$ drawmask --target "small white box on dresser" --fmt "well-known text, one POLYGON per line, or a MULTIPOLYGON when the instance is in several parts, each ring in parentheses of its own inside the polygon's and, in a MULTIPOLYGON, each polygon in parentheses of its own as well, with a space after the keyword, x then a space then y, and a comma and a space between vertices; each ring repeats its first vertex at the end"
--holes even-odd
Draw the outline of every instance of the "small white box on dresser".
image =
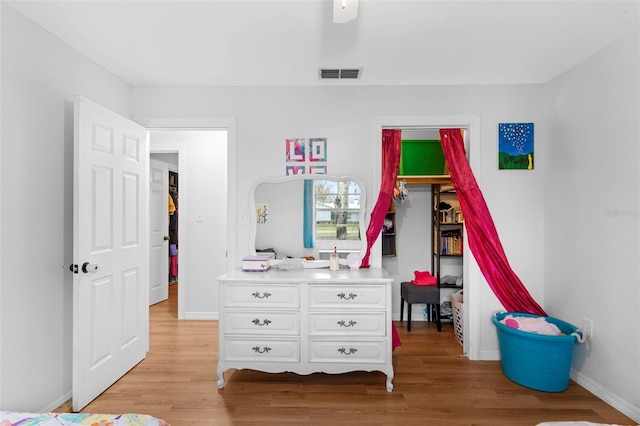
POLYGON ((266 271, 270 269, 270 258, 266 256, 250 256, 242 258, 242 270, 248 272, 262 272, 266 271))

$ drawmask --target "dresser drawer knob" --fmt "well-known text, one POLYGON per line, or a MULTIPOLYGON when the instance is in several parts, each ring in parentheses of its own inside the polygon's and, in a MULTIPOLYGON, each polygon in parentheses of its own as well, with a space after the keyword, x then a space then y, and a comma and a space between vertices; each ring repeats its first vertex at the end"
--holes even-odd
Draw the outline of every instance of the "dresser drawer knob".
POLYGON ((357 323, 357 322, 353 320, 349 320, 347 323, 345 320, 341 320, 336 323, 342 327, 351 327, 356 325, 357 323))
POLYGON ((257 299, 266 299, 270 297, 271 295, 271 294, 267 292, 263 292, 262 294, 258 292, 255 292, 251 294, 257 299))
POLYGON ((343 347, 338 349, 338 352, 342 353, 344 355, 350 355, 355 354, 356 351, 357 353, 357 349, 352 347, 348 349, 347 349, 343 347))
POLYGON ((253 323, 258 326, 264 326, 268 325, 273 321, 266 319, 264 319, 264 321, 259 320, 261 319, 255 318, 257 319, 252 320, 252 324, 253 323))
POLYGON ((252 348, 254 351, 254 352, 262 354, 264 353, 268 353, 271 349, 270 347, 266 346, 265 346, 262 348, 258 347, 260 346, 256 346, 252 348))
POLYGON ((350 293, 347 295, 343 292, 337 295, 340 299, 347 300, 352 300, 356 298, 357 296, 358 295, 354 293, 350 293))

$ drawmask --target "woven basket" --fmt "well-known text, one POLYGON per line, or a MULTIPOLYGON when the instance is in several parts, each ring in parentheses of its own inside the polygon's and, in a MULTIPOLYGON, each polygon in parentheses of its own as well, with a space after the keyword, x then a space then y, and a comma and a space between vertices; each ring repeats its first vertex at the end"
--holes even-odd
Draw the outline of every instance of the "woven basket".
POLYGON ((460 345, 463 346, 463 329, 464 325, 463 314, 463 301, 462 303, 463 290, 459 291, 451 295, 451 300, 453 316, 453 322, 455 338, 460 345))

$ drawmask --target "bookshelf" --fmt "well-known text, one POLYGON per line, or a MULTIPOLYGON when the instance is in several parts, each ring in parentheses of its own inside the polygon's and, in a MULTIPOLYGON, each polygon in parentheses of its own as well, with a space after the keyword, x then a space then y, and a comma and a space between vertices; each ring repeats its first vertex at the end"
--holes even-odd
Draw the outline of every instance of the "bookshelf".
POLYGON ((395 204, 393 200, 392 200, 389 207, 385 217, 385 221, 383 225, 382 238, 382 256, 387 257, 396 257, 396 219, 395 204))
POLYGON ((433 235, 432 244, 433 250, 432 273, 436 278, 440 288, 460 289, 463 284, 451 277, 462 277, 463 257, 464 220, 461 213, 459 201, 452 185, 432 184, 432 225, 433 235))

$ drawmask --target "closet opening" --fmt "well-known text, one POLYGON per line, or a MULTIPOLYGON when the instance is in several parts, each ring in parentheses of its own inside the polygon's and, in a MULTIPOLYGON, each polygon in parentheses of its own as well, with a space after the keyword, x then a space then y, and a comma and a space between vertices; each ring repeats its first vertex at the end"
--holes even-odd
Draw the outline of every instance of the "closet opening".
MULTIPOLYGON (((452 340, 457 341, 463 354, 467 354, 464 338, 465 333, 464 306, 455 302, 470 301, 469 297, 461 298, 470 283, 467 279, 468 261, 463 255, 466 242, 464 238, 464 221, 441 149, 439 130, 446 127, 461 127, 464 131, 467 145, 468 128, 464 126, 450 126, 445 123, 441 126, 432 125, 381 126, 381 129, 394 129, 402 131, 403 150, 397 183, 388 216, 393 236, 382 233, 382 265, 394 278, 396 285, 394 289, 394 307, 400 308, 400 283, 416 280, 416 272, 427 272, 436 279, 440 294, 440 317, 442 321, 442 333, 449 333, 452 340), (419 157, 432 155, 432 151, 436 159, 419 157), (415 170, 422 167, 427 170, 415 170), (391 254, 389 247, 393 247, 391 254)), ((412 321, 434 321, 434 305, 412 304, 412 321)), ((407 308, 405 304, 404 322, 398 326, 406 328, 407 308)), ((395 320, 400 318, 399 311, 395 320)))

